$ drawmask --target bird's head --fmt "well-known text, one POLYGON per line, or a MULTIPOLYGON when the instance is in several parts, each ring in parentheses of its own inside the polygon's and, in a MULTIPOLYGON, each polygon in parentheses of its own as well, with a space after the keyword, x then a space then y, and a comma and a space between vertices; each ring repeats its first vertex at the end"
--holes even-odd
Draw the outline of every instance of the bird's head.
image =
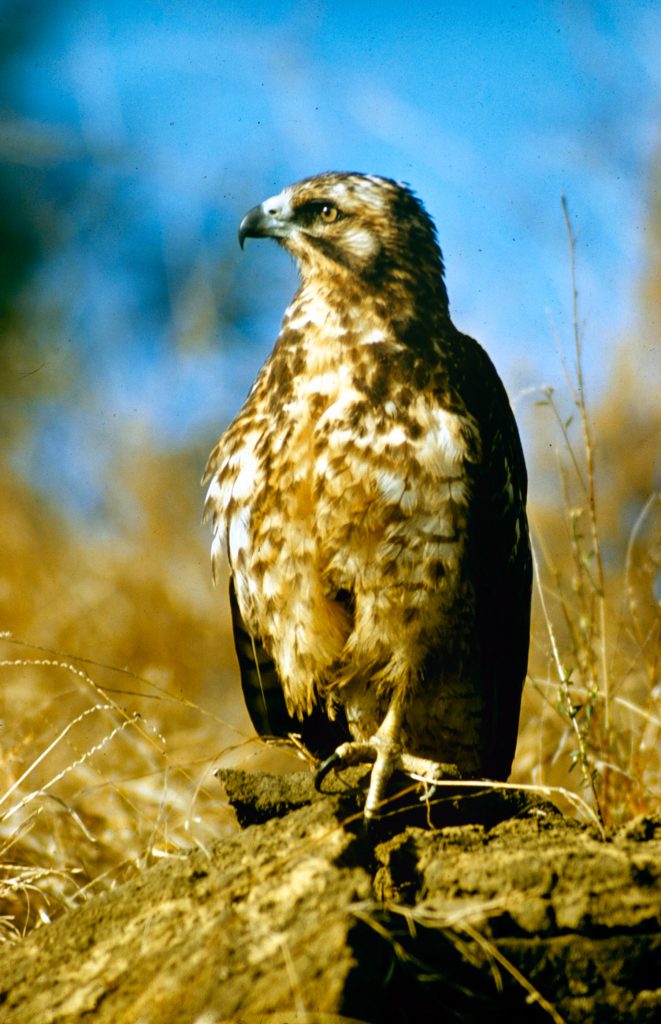
POLYGON ((272 237, 295 257, 304 280, 318 272, 328 275, 335 268, 380 285, 414 283, 418 290, 426 275, 429 285, 444 290, 442 282, 443 267, 433 222, 409 187, 386 178, 356 173, 329 172, 297 182, 250 210, 242 220, 239 230, 239 240, 242 247, 247 237, 272 237))

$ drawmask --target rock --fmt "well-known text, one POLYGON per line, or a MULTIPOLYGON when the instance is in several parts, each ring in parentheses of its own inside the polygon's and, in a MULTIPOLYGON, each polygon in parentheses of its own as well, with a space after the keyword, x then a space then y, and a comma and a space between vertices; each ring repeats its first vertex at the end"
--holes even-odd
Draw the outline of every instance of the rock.
POLYGON ((653 1022, 661 1016, 658 964, 661 947, 661 822, 653 818, 635 821, 606 841, 564 818, 549 804, 499 792, 444 795, 430 811, 410 793, 369 829, 362 819, 366 770, 355 769, 324 780, 325 794, 316 794, 309 771, 285 777, 225 770, 220 777, 243 829, 232 837, 145 871, 140 877, 93 900, 6 950, 0 965, 0 1024, 120 1024, 218 1024, 225 1021, 327 1024, 331 1021, 400 1022, 435 1020, 653 1022))

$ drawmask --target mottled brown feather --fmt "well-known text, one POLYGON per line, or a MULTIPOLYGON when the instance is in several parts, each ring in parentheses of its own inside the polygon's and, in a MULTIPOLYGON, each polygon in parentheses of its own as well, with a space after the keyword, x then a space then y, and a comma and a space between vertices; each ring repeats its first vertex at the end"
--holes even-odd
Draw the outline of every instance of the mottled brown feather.
MULTIPOLYGON (((516 425, 503 385, 485 351, 451 324, 435 227, 408 187, 369 175, 329 173, 297 183, 249 213, 242 224, 242 235, 274 236, 297 260, 302 282, 285 314, 281 332, 244 405, 211 454, 205 476, 214 531, 213 562, 229 558, 237 646, 248 706, 259 731, 268 720, 254 695, 255 650, 270 664, 274 731, 291 732, 292 723, 334 722, 341 710, 339 732, 364 741, 378 730, 394 697, 404 705, 400 742, 409 753, 456 764, 464 774, 507 778, 513 757, 528 653, 531 565, 526 516, 526 470, 516 425)), ((338 729, 331 729, 328 743, 337 743, 338 729)), ((324 754, 325 739, 312 743, 324 754)))

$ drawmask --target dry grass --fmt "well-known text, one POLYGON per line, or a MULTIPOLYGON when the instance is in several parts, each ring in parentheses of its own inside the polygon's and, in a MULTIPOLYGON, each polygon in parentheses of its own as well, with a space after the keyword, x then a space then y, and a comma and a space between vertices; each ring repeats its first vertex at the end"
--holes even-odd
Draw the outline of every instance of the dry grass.
POLYGON ((547 387, 537 403, 537 414, 546 414, 541 431, 546 449, 554 451, 553 465, 541 463, 548 477, 557 481, 558 501, 532 508, 536 594, 531 659, 515 778, 581 790, 603 824, 613 824, 657 807, 661 790, 659 654, 661 634, 657 588, 661 566, 661 496, 653 491, 657 470, 654 438, 659 436, 661 417, 644 381, 616 371, 610 390, 592 418, 589 413, 583 369, 583 341, 574 268, 575 244, 567 209, 563 203, 569 242, 573 300, 573 366, 563 359, 568 393, 559 397, 547 387))
POLYGON ((81 536, 45 508, 6 471, 0 510, 10 538, 0 572, 0 679, 0 939, 12 939, 159 859, 202 844, 235 826, 213 773, 218 764, 264 765, 263 747, 256 742, 240 697, 224 600, 210 586, 207 545, 194 530, 199 517, 197 460, 151 454, 119 473, 118 484, 144 512, 129 529, 106 539, 81 536))

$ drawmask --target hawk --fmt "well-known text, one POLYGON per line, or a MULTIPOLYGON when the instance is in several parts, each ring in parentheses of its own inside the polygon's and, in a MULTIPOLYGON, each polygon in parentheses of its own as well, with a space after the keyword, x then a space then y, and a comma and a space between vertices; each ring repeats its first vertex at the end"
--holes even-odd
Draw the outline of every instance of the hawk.
POLYGON ((529 641, 531 561, 526 514, 527 475, 518 430, 503 386, 486 351, 452 324, 435 226, 410 187, 383 177, 353 173, 327 173, 295 183, 251 210, 240 223, 239 238, 274 238, 297 262, 301 283, 284 316, 279 336, 238 415, 219 440, 208 461, 206 512, 213 524, 212 564, 229 561, 232 620, 244 694, 254 725, 262 736, 298 733, 311 751, 331 763, 373 762, 364 815, 374 817, 395 768, 438 779, 444 765, 453 764, 463 777, 507 779, 514 754, 529 641))

